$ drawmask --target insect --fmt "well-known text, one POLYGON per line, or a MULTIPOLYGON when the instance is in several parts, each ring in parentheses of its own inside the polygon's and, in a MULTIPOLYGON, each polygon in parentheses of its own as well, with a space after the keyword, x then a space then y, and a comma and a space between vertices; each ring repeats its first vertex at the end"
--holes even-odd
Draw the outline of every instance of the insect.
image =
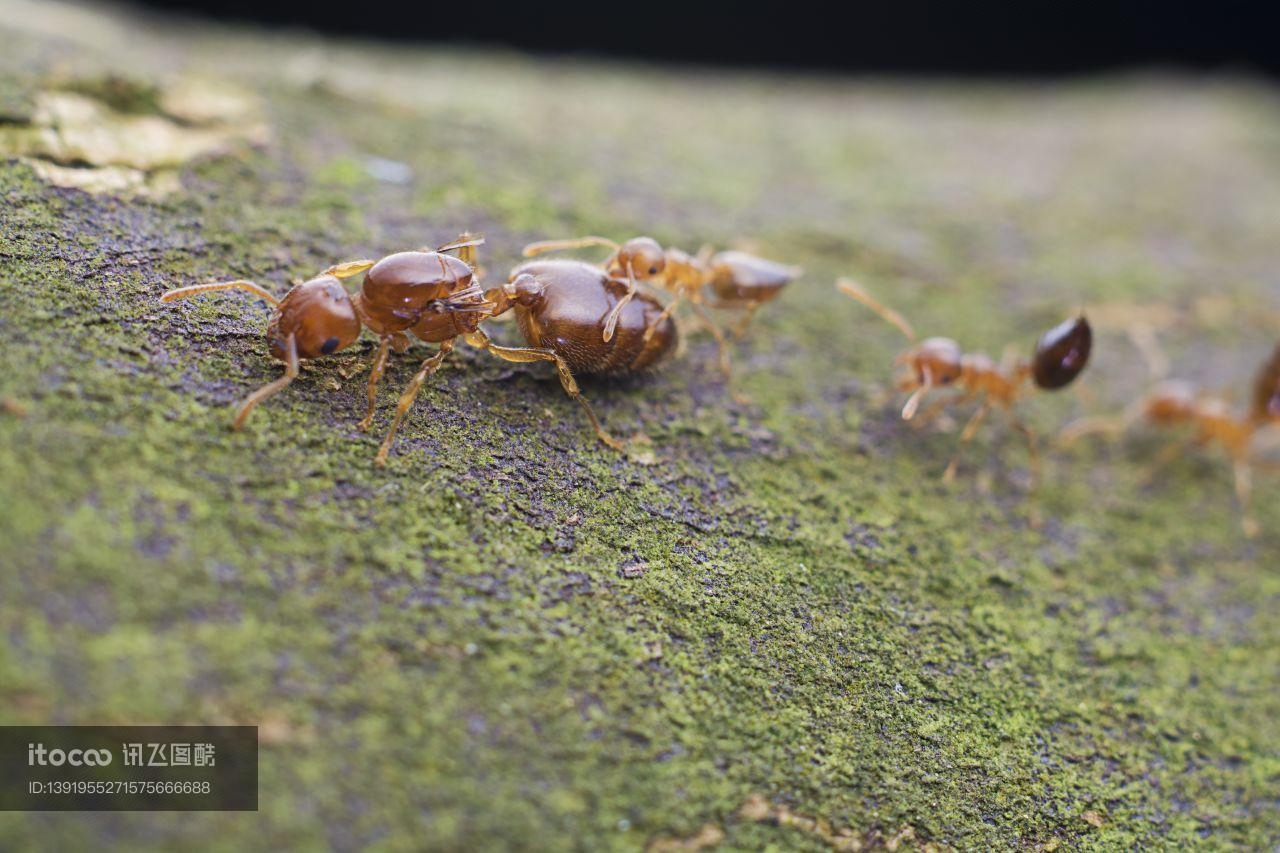
POLYGON ((299 374, 299 362, 330 355, 350 347, 366 328, 381 338, 368 379, 368 411, 358 427, 366 431, 373 423, 379 382, 384 374, 389 351, 404 352, 410 344, 410 335, 426 342, 439 344, 439 350, 427 357, 400 398, 393 421, 374 461, 384 464, 401 421, 412 406, 423 383, 438 368, 458 337, 475 331, 492 308, 474 276, 475 248, 484 240, 464 233, 458 240, 437 249, 395 253, 377 261, 361 260, 336 264, 315 277, 292 288, 280 299, 255 283, 242 280, 188 286, 163 293, 161 302, 171 302, 211 291, 239 289, 263 298, 273 309, 266 332, 270 355, 285 364, 285 375, 253 392, 238 406, 231 427, 240 430, 256 405, 287 387, 299 374), (341 280, 365 273, 360 292, 353 296, 343 287, 341 280), (456 249, 460 256, 445 254, 456 249))
POLYGON ((1014 403, 1029 390, 1025 384, 1028 379, 1040 390, 1058 390, 1072 383, 1087 365, 1092 345, 1092 330, 1083 314, 1065 321, 1042 335, 1037 343, 1030 363, 1018 360, 1008 349, 1000 365, 981 353, 964 353, 957 342, 949 338, 933 337, 917 343, 914 329, 899 313, 879 302, 857 283, 843 278, 837 281, 837 289, 861 303, 901 331, 914 344, 895 359, 895 365, 905 367, 895 382, 899 390, 911 392, 901 412, 904 421, 914 418, 925 395, 934 388, 959 387, 961 394, 940 401, 925 412, 921 419, 926 420, 944 408, 978 398, 979 404, 960 435, 960 445, 944 473, 944 482, 954 479, 962 447, 972 439, 985 415, 994 406, 1001 410, 1015 430, 1022 434, 1028 443, 1032 476, 1032 494, 1039 479, 1039 455, 1035 433, 1014 412, 1014 403))
POLYGON ((491 317, 513 310, 527 347, 508 347, 493 343, 482 328, 467 334, 467 342, 510 362, 554 362, 564 391, 581 405, 601 442, 619 450, 625 446, 605 430, 575 381, 574 373, 612 377, 634 375, 656 367, 674 352, 679 335, 669 315, 663 316, 663 306, 653 295, 643 292, 630 293, 633 298, 624 301, 629 289, 600 267, 573 260, 534 260, 515 267, 504 286, 487 291, 484 298, 492 304, 491 317), (609 317, 615 318, 615 333, 605 340, 600 333, 609 317))
POLYGON ((1142 421, 1161 428, 1193 427, 1191 431, 1163 449, 1152 463, 1148 477, 1193 446, 1221 445, 1233 464, 1234 488, 1241 510, 1241 527, 1247 537, 1257 536, 1260 527, 1251 512, 1252 494, 1252 472, 1255 467, 1280 468, 1278 464, 1259 456, 1270 446, 1280 446, 1280 384, 1280 344, 1256 374, 1248 409, 1237 414, 1226 400, 1203 392, 1190 382, 1174 379, 1160 380, 1143 396, 1134 401, 1121 416, 1100 416, 1083 418, 1065 427, 1060 435, 1060 443, 1067 446, 1087 435, 1096 433, 1121 434, 1142 421))
MULTIPOLYGON (((608 247, 612 252, 602 265, 608 274, 626 285, 626 291, 603 324, 602 335, 606 343, 613 336, 619 314, 638 293, 638 282, 646 282, 671 294, 673 298, 654 322, 667 321, 682 300, 688 301, 717 341, 721 368, 727 379, 730 373, 726 341, 719 327, 705 311, 703 307, 741 309, 746 311, 736 333, 743 334, 759 306, 775 299, 786 285, 801 274, 801 269, 737 251, 716 252, 705 246, 695 257, 675 248, 664 249, 652 237, 635 237, 620 245, 604 237, 589 236, 575 239, 537 242, 524 247, 526 258, 552 251, 598 246, 608 247), (706 294, 708 286, 713 297, 709 300, 706 294)), ((656 334, 655 324, 645 331, 646 338, 656 334)))

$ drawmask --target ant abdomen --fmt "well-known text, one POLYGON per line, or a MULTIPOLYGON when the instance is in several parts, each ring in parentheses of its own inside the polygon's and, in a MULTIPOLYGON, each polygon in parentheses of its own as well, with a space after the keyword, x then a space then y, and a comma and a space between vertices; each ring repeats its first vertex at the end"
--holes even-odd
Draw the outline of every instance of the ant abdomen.
POLYGON ((532 276, 542 287, 540 298, 515 303, 515 311, 521 332, 530 346, 548 349, 560 354, 575 373, 606 375, 620 375, 641 372, 657 365, 673 352, 678 340, 676 326, 669 316, 662 318, 663 306, 656 298, 646 292, 638 292, 620 311, 614 336, 606 342, 599 333, 605 320, 627 291, 599 267, 582 262, 566 260, 542 260, 525 263, 512 271, 512 282, 522 275, 532 276), (655 330, 646 337, 646 332, 652 325, 655 330))
POLYGON ((710 284, 717 297, 724 303, 750 303, 759 304, 773 300, 801 272, 796 267, 761 258, 739 251, 722 251, 713 256, 710 263, 710 284))
POLYGON ((1032 364, 1032 376, 1036 385, 1043 390, 1057 390, 1070 384, 1087 367, 1092 345, 1092 331, 1087 319, 1082 315, 1065 321, 1042 335, 1037 343, 1032 364))
POLYGON ((357 340, 361 332, 361 325, 349 296, 337 278, 328 275, 315 278, 294 287, 282 298, 268 324, 267 337, 271 355, 281 362, 288 361, 288 340, 292 335, 298 359, 315 359, 347 348, 357 340))
POLYGON ((1264 364, 1255 381, 1250 416, 1257 422, 1280 421, 1280 346, 1278 344, 1269 361, 1264 364))

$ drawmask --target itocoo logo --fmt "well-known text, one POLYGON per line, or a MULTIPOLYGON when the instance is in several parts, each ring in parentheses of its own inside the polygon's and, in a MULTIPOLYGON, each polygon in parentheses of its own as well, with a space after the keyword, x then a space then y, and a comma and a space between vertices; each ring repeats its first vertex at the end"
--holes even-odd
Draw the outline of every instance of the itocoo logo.
POLYGON ((28 743, 28 766, 61 766, 65 764, 73 766, 106 766, 112 763, 112 755, 109 749, 72 749, 68 751, 57 749, 47 750, 44 744, 34 744, 28 743))

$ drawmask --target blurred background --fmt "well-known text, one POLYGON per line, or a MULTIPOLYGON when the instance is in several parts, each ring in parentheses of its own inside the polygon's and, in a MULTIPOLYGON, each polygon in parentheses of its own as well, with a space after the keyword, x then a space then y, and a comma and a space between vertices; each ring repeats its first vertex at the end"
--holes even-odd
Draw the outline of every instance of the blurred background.
POLYGON ((622 57, 701 64, 896 73, 1051 74, 1115 70, 1136 66, 1280 73, 1274 26, 1266 26, 1263 3, 1237 1, 1173 5, 1143 0, 1072 3, 1018 2, 947 3, 936 0, 877 0, 849 5, 802 0, 781 4, 708 2, 696 3, 662 0, 625 4, 573 0, 463 6, 405 4, 394 0, 370 0, 357 5, 255 0, 152 0, 144 5, 249 22, 305 27, 329 33, 502 46, 533 52, 622 57))

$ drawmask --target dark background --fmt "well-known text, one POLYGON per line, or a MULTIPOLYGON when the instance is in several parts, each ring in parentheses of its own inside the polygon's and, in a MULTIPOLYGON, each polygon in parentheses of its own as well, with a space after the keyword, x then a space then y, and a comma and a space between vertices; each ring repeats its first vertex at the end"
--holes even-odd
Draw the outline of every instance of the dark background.
POLYGON ((1280 73, 1280 30, 1264 17, 1264 3, 1232 1, 1188 5, 1132 0, 1071 2, 927 0, 876 0, 842 3, 795 0, 767 4, 655 0, 620 0, 500 3, 367 0, 339 5, 318 0, 151 0, 143 5, 195 12, 221 19, 304 27, 322 32, 504 46, 539 52, 602 55, 705 64, 853 71, 1043 75, 1151 67, 1280 73))

